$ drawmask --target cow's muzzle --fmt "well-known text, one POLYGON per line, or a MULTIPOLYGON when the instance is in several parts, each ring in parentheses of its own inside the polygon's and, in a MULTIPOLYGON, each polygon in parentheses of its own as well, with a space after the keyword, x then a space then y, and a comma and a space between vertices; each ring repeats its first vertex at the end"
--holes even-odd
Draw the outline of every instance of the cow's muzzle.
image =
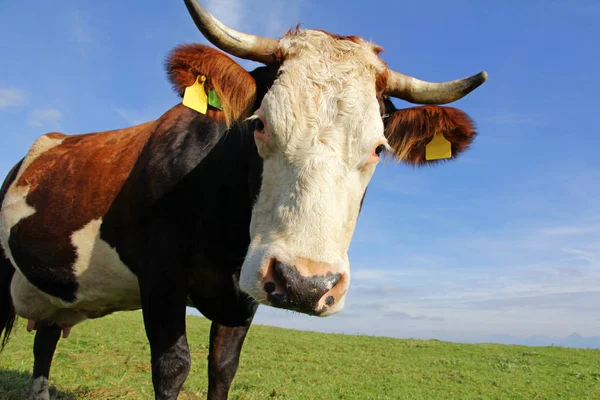
POLYGON ((263 289, 266 293, 268 302, 275 307, 292 310, 311 315, 322 316, 328 315, 339 310, 340 302, 346 293, 348 285, 346 274, 339 272, 331 264, 317 263, 302 259, 298 259, 292 264, 279 261, 275 259, 271 259, 263 281, 263 289))

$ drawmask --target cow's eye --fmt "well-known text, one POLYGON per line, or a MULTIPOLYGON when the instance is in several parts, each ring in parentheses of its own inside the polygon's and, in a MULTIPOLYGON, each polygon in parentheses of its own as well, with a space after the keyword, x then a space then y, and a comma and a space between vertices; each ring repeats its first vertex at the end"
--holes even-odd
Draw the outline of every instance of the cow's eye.
POLYGON ((263 132, 265 128, 263 121, 259 118, 256 118, 252 120, 253 128, 253 130, 259 132, 263 132))
POLYGON ((375 152, 375 153, 378 157, 385 149, 385 145, 381 144, 380 145, 376 147, 375 152))

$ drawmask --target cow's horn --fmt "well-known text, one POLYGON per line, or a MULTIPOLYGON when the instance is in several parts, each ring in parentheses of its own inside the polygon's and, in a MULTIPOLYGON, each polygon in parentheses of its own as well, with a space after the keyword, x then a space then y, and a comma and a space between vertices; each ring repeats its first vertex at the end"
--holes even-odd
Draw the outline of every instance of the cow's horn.
POLYGON ((435 83, 423 81, 392 70, 388 69, 387 94, 416 104, 445 104, 453 102, 465 96, 487 80, 487 73, 484 71, 470 77, 447 82, 435 83))
POLYGON ((222 50, 234 56, 267 64, 272 64, 275 60, 274 54, 278 44, 277 40, 239 32, 226 26, 218 20, 195 0, 184 0, 188 10, 196 25, 205 37, 213 44, 222 50))

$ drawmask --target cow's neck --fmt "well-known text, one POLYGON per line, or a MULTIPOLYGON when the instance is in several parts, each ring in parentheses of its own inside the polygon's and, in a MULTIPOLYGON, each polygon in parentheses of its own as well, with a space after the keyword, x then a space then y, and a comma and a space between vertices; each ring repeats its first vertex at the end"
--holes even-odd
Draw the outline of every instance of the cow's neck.
POLYGON ((153 200, 152 209, 188 225, 209 258, 220 257, 243 260, 249 241, 249 229, 252 207, 260 189, 262 162, 257 152, 253 137, 246 124, 235 125, 228 131, 224 124, 211 121, 205 116, 180 105, 171 110, 157 122, 156 132, 148 145, 149 157, 145 179, 147 183, 147 193, 153 200))

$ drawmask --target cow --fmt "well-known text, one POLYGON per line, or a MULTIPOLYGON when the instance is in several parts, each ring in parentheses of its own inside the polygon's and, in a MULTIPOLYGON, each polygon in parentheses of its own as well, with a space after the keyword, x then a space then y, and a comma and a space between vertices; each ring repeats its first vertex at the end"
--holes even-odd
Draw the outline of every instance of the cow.
POLYGON ((467 78, 441 83, 426 82, 391 70, 379 56, 382 48, 357 36, 339 36, 325 31, 294 28, 277 40, 243 33, 225 26, 194 0, 184 2, 198 29, 216 48, 198 44, 180 45, 167 56, 166 71, 175 91, 185 99, 155 120, 119 130, 73 135, 51 132, 38 138, 21 161, 8 173, 0 192, 0 326, 4 334, 2 348, 8 340, 16 315, 28 320, 28 330, 35 330, 32 399, 49 399, 48 380, 52 359, 60 336, 67 337, 75 324, 119 311, 141 309, 151 352, 152 379, 156 400, 176 399, 188 374, 191 362, 186 333, 186 307, 191 305, 211 321, 208 367, 208 399, 226 399, 237 368, 243 343, 259 303, 324 318, 341 310, 350 284, 349 247, 369 182, 384 153, 410 165, 424 165, 439 162, 426 152, 435 139, 447 144, 450 160, 468 148, 476 134, 474 123, 463 111, 442 105, 461 99, 488 79, 485 71, 467 78), (249 72, 231 59, 231 55, 263 64, 249 72), (401 98, 418 106, 397 110, 390 98, 401 98))

